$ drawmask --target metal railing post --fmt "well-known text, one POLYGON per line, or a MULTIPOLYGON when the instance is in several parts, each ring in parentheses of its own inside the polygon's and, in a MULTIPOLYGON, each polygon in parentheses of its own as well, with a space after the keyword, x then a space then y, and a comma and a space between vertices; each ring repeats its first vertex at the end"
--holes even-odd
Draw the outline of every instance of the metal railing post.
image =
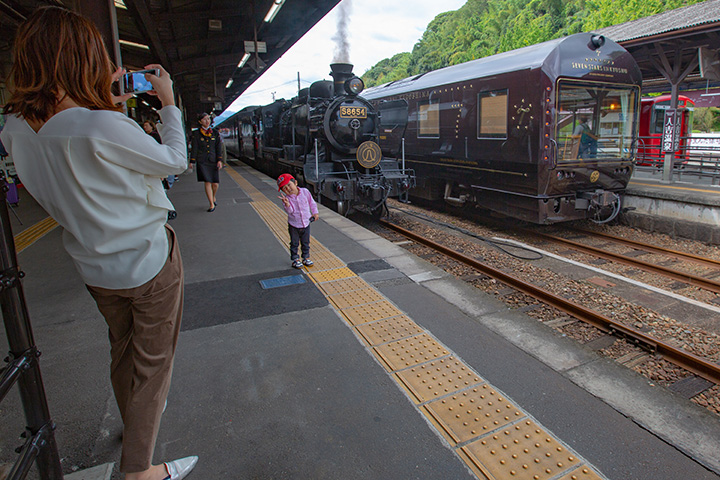
POLYGON ((319 166, 319 158, 318 141, 317 137, 314 142, 315 159, 316 179, 316 189, 317 201, 320 202, 320 189, 319 166))
MULTIPOLYGON (((62 480, 63 476, 57 446, 54 435, 55 426, 50 416, 38 360, 40 354, 35 345, 21 281, 23 274, 18 268, 17 257, 7 205, 5 192, 3 192, 0 213, 0 304, 10 351, 8 359, 10 365, 3 371, 1 391, 7 392, 12 384, 17 382, 25 415, 27 441, 19 451, 20 457, 9 474, 8 480, 20 480, 26 477, 33 461, 37 461, 37 465, 41 480, 62 480)), ((3 185, 3 190, 7 192, 7 187, 3 185)))

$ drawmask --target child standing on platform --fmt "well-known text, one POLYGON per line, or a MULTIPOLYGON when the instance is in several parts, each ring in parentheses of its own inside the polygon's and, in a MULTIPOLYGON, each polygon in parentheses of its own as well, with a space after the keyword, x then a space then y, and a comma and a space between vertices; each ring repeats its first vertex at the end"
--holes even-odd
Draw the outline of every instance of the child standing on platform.
POLYGON ((290 236, 290 251, 292 267, 300 268, 304 265, 309 267, 313 265, 310 255, 310 223, 319 218, 317 206, 309 190, 305 188, 298 187, 296 179, 291 174, 281 174, 277 180, 278 188, 281 193, 280 198, 288 215, 288 229, 290 236), (302 262, 298 254, 298 246, 301 246, 302 262))

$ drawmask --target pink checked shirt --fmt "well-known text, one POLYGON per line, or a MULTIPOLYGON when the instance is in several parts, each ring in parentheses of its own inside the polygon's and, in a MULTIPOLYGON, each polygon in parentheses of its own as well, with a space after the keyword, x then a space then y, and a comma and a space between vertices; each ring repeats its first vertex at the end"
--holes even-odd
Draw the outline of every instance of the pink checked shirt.
POLYGON ((284 207, 288 215, 288 223, 294 227, 299 228, 304 228, 309 225, 311 216, 318 213, 317 205, 308 189, 300 187, 298 195, 288 195, 289 206, 284 207))

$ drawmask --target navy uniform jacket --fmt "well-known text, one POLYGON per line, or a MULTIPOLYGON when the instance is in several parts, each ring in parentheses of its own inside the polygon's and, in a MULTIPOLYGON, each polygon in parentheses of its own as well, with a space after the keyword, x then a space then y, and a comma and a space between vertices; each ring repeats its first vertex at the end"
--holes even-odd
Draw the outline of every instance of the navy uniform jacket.
POLYGON ((217 131, 210 129, 208 135, 202 132, 201 127, 192 133, 192 144, 191 157, 190 161, 205 164, 215 164, 223 159, 222 154, 222 139, 217 131))

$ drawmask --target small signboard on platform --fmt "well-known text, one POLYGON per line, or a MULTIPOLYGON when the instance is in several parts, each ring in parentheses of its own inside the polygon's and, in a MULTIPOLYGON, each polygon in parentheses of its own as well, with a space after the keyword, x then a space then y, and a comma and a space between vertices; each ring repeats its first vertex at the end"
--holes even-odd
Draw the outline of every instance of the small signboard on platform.
POLYGON ((679 148, 679 144, 680 130, 679 125, 680 116, 676 110, 672 109, 667 109, 665 112, 663 133, 662 140, 662 152, 676 152, 679 148))

